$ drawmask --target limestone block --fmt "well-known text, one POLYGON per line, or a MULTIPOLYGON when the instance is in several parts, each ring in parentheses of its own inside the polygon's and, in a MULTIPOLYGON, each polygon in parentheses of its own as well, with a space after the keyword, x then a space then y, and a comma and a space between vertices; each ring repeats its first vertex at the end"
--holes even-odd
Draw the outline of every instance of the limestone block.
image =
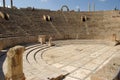
POLYGON ((120 54, 118 54, 112 58, 107 64, 104 65, 106 66, 104 66, 93 74, 91 77, 91 80, 120 80, 120 54))
POLYGON ((9 49, 7 53, 7 72, 5 78, 6 76, 6 80, 25 80, 25 77, 23 71, 23 53, 25 49, 25 47, 21 46, 16 46, 14 47, 9 49))
POLYGON ((44 44, 46 41, 46 35, 39 35, 38 38, 38 42, 41 42, 39 43, 44 44))

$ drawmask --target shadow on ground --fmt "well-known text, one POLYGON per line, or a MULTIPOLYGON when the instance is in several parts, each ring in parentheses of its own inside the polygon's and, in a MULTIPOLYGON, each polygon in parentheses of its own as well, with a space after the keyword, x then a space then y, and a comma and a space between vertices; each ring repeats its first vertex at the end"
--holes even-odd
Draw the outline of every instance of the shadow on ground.
POLYGON ((6 51, 4 51, 2 52, 1 50, 0 55, 0 80, 5 80, 5 77, 3 71, 3 64, 5 60, 6 56, 6 51))
POLYGON ((120 80, 120 70, 118 74, 113 80, 120 80))

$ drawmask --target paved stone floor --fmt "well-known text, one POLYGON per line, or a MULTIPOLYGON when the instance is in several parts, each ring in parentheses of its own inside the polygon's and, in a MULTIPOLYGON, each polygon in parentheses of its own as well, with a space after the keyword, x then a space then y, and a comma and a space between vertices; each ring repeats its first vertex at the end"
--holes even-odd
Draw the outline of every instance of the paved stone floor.
MULTIPOLYGON (((49 80, 46 78, 50 77, 48 78, 56 77, 62 74, 64 74, 71 73, 63 80, 90 80, 90 76, 97 70, 108 62, 115 54, 120 53, 120 51, 119 46, 109 46, 102 44, 71 44, 67 45, 55 46, 51 47, 47 46, 47 44, 42 45, 40 44, 34 44, 26 47, 26 51, 24 52, 23 59, 24 62, 23 63, 24 72, 26 77, 26 80, 49 80)), ((6 64, 4 62, 4 68, 3 66, 4 74, 6 71, 6 67, 5 69, 6 64)))

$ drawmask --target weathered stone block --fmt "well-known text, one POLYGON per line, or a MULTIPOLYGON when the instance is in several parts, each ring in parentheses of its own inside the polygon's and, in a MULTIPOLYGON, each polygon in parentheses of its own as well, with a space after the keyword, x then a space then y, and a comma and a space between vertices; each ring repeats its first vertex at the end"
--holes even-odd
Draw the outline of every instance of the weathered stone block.
POLYGON ((41 42, 39 43, 44 44, 46 41, 46 35, 39 35, 38 38, 38 42, 41 42))
POLYGON ((23 56, 22 56, 25 49, 25 47, 21 46, 16 46, 14 47, 9 49, 7 53, 7 72, 5 78, 6 76, 6 80, 25 80, 25 77, 23 71, 23 56))

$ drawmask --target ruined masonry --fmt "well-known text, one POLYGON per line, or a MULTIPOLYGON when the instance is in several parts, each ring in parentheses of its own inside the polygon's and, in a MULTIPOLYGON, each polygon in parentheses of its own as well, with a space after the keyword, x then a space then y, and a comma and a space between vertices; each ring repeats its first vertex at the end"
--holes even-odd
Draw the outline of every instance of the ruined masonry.
POLYGON ((7 53, 7 69, 6 80, 25 80, 25 77, 23 71, 23 63, 22 56, 23 58, 23 53, 25 49, 23 46, 16 46, 14 47, 9 49, 9 51, 7 53))

